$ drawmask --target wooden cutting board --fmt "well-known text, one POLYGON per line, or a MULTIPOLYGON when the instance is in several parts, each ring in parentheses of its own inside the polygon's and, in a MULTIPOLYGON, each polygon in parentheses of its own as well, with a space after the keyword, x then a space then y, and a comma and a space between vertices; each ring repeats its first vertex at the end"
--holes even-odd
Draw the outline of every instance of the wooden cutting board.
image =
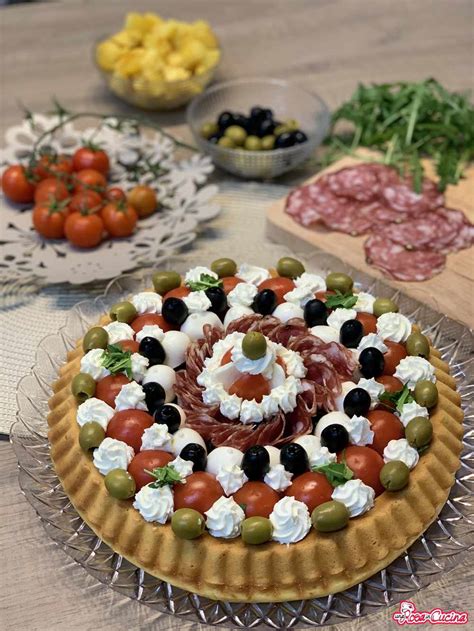
MULTIPOLYGON (((313 228, 306 228, 297 223, 284 212, 286 197, 269 206, 267 210, 267 235, 273 240, 284 243, 296 251, 310 252, 312 248, 317 248, 340 258, 352 266, 376 277, 382 278, 398 289, 431 306, 438 311, 471 327, 474 321, 473 313, 474 299, 474 248, 447 255, 447 266, 442 273, 429 280, 422 282, 401 282, 391 280, 385 277, 375 268, 366 264, 363 244, 365 236, 355 237, 334 231, 330 231, 323 227, 313 228)), ((474 223, 474 165, 466 171, 466 177, 458 185, 448 187, 446 194, 446 206, 462 210, 474 223)), ((311 178, 304 183, 313 182, 326 173, 359 163, 361 159, 346 156, 311 178)), ((426 175, 435 179, 433 166, 427 161, 424 165, 426 175)))

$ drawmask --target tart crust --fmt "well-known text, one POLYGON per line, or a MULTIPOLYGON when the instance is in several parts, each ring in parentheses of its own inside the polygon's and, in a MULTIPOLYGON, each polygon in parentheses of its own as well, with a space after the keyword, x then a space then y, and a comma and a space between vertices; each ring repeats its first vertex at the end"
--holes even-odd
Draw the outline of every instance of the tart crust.
MULTIPOLYGON (((92 457, 81 450, 78 439, 79 427, 76 421, 77 404, 70 390, 71 380, 79 371, 83 345, 79 342, 59 371, 59 378, 53 385, 54 394, 49 401, 50 413, 48 417, 51 457, 62 486, 79 514, 97 536, 115 551, 150 574, 183 589, 212 599, 242 602, 275 602, 314 598, 342 591, 366 579, 386 567, 407 549, 435 519, 447 500, 458 467, 462 448, 463 414, 454 379, 449 373, 449 368, 436 349, 431 348, 430 361, 435 368, 439 398, 438 406, 430 414, 433 425, 433 439, 429 449, 411 472, 408 487, 396 493, 385 492, 376 498, 374 508, 360 518, 352 519, 344 530, 328 534, 318 533, 313 530, 301 542, 287 546, 272 542, 257 546, 246 545, 241 539, 222 540, 205 533, 198 539, 190 541, 177 538, 169 526, 145 522, 130 501, 121 501, 110 497, 103 482, 103 477, 92 463, 92 457)), ((101 321, 102 325, 111 321, 105 316, 101 321)))

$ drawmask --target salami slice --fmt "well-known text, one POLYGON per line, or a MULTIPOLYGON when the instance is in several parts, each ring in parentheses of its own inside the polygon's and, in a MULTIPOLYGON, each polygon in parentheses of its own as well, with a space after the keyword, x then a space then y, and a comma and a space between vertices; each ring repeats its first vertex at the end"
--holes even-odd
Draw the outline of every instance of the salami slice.
POLYGON ((413 215, 426 212, 432 211, 443 205, 444 199, 442 194, 440 194, 434 182, 430 180, 423 180, 422 193, 417 193, 413 190, 412 183, 408 182, 386 186, 381 193, 381 197, 389 207, 396 211, 413 215))
POLYGON ((370 202, 376 199, 384 187, 390 184, 397 184, 399 180, 398 175, 395 170, 380 164, 374 163, 367 163, 345 168, 328 175, 328 185, 332 193, 338 196, 341 196, 364 202, 370 202))
POLYGON ((455 221, 450 221, 440 212, 426 213, 417 218, 404 221, 398 224, 394 223, 387 224, 378 231, 378 234, 388 238, 392 241, 405 247, 406 249, 440 251, 455 238, 459 230, 459 226, 455 221))
POLYGON ((443 253, 417 250, 408 250, 403 246, 382 235, 372 235, 365 241, 364 245, 367 262, 380 270, 391 278, 402 281, 421 281, 428 280, 442 271, 446 263, 446 257, 443 253))
POLYGON ((285 212, 290 215, 299 223, 305 226, 309 226, 320 219, 320 205, 314 201, 310 193, 308 185, 294 190, 288 196, 285 209, 285 212))

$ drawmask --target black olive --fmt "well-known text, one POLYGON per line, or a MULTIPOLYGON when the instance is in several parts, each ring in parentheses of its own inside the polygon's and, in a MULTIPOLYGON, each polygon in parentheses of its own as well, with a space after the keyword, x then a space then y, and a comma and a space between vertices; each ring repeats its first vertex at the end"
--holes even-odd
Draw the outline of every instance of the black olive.
POLYGON ((297 131, 292 132, 293 140, 294 140, 294 144, 300 144, 307 141, 308 140, 307 136, 304 132, 300 130, 295 130, 297 131))
POLYGON ((264 289, 256 294, 252 304, 252 309, 257 313, 264 315, 270 315, 274 311, 277 306, 277 297, 274 291, 270 289, 264 289))
POLYGON ((312 299, 305 304, 304 311, 304 318, 306 323, 308 327, 312 327, 318 325, 326 325, 328 312, 327 308, 324 302, 318 299, 312 299))
POLYGON ((193 471, 204 471, 206 467, 207 457, 206 451, 200 444, 194 443, 189 443, 183 447, 179 455, 182 459, 187 460, 193 462, 193 471))
POLYGON ((349 435, 347 430, 342 424, 333 424, 326 427, 321 434, 321 445, 327 447, 329 452, 334 453, 338 452, 346 448, 349 442, 349 435))
POLYGON ((184 301, 178 298, 174 297, 170 297, 165 300, 162 306, 162 315, 167 322, 174 325, 181 326, 184 322, 188 316, 188 309, 184 301))
POLYGON ((168 426, 168 431, 171 433, 175 433, 179 428, 181 424, 181 416, 179 410, 173 405, 168 404, 164 404, 157 408, 154 414, 154 419, 156 423, 160 424, 164 424, 168 426))
POLYGON ((166 355, 165 351, 160 341, 153 337, 145 337, 140 341, 139 348, 139 353, 144 357, 148 358, 149 362, 149 366, 159 365, 164 363, 166 355))
POLYGON ((371 404, 371 398, 368 392, 362 388, 354 388, 347 393, 343 403, 344 411, 349 417, 356 416, 366 416, 369 411, 371 404))
POLYGON ((222 288, 218 287, 210 287, 204 291, 211 302, 211 306, 210 310, 218 315, 222 314, 228 307, 226 294, 222 288))
POLYGON ((260 137, 264 137, 264 136, 273 134, 273 133, 275 129, 275 124, 272 119, 268 118, 267 118, 260 121, 257 130, 257 135, 260 137))
POLYGON ((262 446, 258 445, 254 445, 246 451, 243 457, 241 466, 245 474, 249 480, 262 480, 270 467, 270 459, 268 451, 262 446))
POLYGON ((157 410, 164 404, 166 398, 166 394, 164 389, 159 383, 155 382, 150 382, 143 385, 143 390, 145 393, 145 402, 147 406, 148 410, 151 415, 154 415, 157 410))
POLYGON ((284 468, 295 476, 302 474, 309 470, 309 461, 307 452, 302 446, 297 443, 290 443, 281 447, 280 456, 280 461, 284 468))
POLYGON ((380 350, 374 347, 370 347, 361 351, 359 358, 360 370, 364 377, 369 378, 375 378, 383 374, 384 368, 384 357, 380 350))
POLYGON ((287 148, 293 146, 295 143, 292 132, 284 132, 277 136, 275 143, 275 149, 287 148))
POLYGON ((269 108, 263 108, 261 114, 262 118, 268 118, 273 120, 274 116, 274 115, 273 111, 269 108))
POLYGON ((220 131, 224 131, 229 126, 234 124, 234 116, 231 112, 227 111, 224 111, 219 115, 218 120, 218 124, 220 131))
POLYGON ((354 318, 343 323, 340 329, 340 342, 348 348, 356 348, 360 342, 364 334, 363 329, 362 323, 354 318))
POLYGON ((247 131, 248 132, 249 123, 249 119, 243 115, 238 113, 235 113, 233 117, 233 123, 231 124, 241 127, 247 131))
POLYGON ((222 136, 222 134, 218 133, 216 134, 214 134, 207 138, 207 141, 211 143, 212 144, 217 144, 219 140, 222 136))

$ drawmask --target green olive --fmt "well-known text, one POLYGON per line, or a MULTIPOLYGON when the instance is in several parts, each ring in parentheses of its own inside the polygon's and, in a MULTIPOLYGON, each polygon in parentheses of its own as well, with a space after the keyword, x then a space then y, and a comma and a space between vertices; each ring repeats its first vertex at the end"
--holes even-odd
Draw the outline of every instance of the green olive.
POLYGON ((389 491, 398 491, 405 487, 408 483, 410 471, 409 467, 403 461, 390 461, 385 464, 380 471, 380 476, 379 474, 380 481, 384 488, 389 491))
POLYGON ((221 278, 235 276, 237 269, 237 265, 235 261, 229 258, 221 258, 216 260, 211 263, 211 270, 215 273, 221 278))
POLYGON ((224 131, 224 136, 229 138, 233 141, 235 145, 240 146, 244 144, 246 137, 247 139, 247 134, 244 128, 237 125, 231 125, 224 131))
POLYGON ((86 423, 80 428, 79 435, 79 443, 82 450, 86 452, 99 446, 105 437, 105 431, 99 423, 95 421, 91 421, 86 423))
POLYGON ((437 404, 438 400, 438 391, 436 385, 430 381, 426 380, 421 381, 417 382, 414 392, 414 398, 418 404, 427 408, 432 408, 437 404))
POLYGON ((346 506, 340 502, 332 500, 322 503, 313 510, 311 516, 313 527, 320 532, 331 532, 339 530, 346 526, 350 518, 350 514, 346 506))
POLYGON ((409 355, 416 356, 420 356, 428 359, 430 354, 430 346, 427 338, 422 334, 418 332, 412 332, 407 339, 406 344, 406 349, 409 355))
POLYGON ((199 537, 203 532, 205 528, 205 521, 203 516, 196 510, 188 508, 181 508, 174 512, 171 519, 171 526, 174 533, 177 537, 190 540, 199 537))
POLYGON ((326 280, 326 285, 328 290, 336 291, 337 290, 344 294, 351 292, 353 287, 353 279, 345 273, 334 272, 327 275, 326 280))
POLYGON ((377 318, 383 314, 391 312, 398 312, 399 310, 398 306, 392 299, 380 297, 375 300, 373 306, 373 313, 377 318))
POLYGON ((122 301, 117 303, 112 306, 109 312, 110 318, 114 321, 129 323, 137 317, 137 311, 134 305, 130 302, 126 301, 122 301))
POLYGON ((283 257, 278 261, 277 266, 277 271, 279 276, 294 279, 300 276, 305 272, 305 268, 303 264, 299 261, 291 257, 283 257))
POLYGON ((258 545, 270 541, 273 529, 271 521, 267 518, 258 516, 247 518, 242 522, 241 533, 242 540, 247 544, 258 545))
POLYGON ((211 136, 217 133, 219 129, 217 123, 215 122, 210 121, 205 123, 201 126, 200 132, 201 136, 207 139, 211 136))
POLYGON ((119 469, 114 469, 107 473, 104 480, 107 490, 111 496, 117 499, 124 500, 133 496, 136 491, 136 484, 134 478, 126 470, 117 468, 119 469))
POLYGON ((244 145, 245 149, 249 150, 250 151, 257 151, 261 150, 262 146, 262 142, 260 138, 257 136, 253 135, 249 135, 246 139, 244 145))
POLYGON ((217 144, 222 147, 230 149, 235 148, 235 144, 233 140, 227 136, 223 136, 218 140, 217 144))
POLYGON ((432 441, 433 428, 430 419, 425 417, 415 417, 410 420, 405 429, 405 436, 411 446, 419 449, 428 445, 432 441))
POLYGON ((152 280, 153 284, 155 290, 158 294, 163 295, 181 285, 181 276, 177 272, 173 271, 160 271, 153 274, 152 280))
POLYGON ((91 350, 96 348, 100 348, 105 349, 108 344, 108 333, 104 328, 100 327, 93 327, 86 333, 83 339, 83 349, 85 353, 91 350))
POLYGON ((71 389, 72 393, 78 402, 81 403, 90 398, 94 396, 96 387, 96 383, 92 376, 86 373, 78 373, 73 379, 71 385, 71 389))
POLYGON ((281 124, 277 126, 276 126, 274 130, 274 133, 275 137, 276 137, 285 132, 289 132, 290 130, 285 124, 281 124))
POLYGON ((286 128, 287 131, 297 131, 299 128, 299 124, 297 120, 295 119, 286 119, 283 124, 286 128))
POLYGON ((261 332, 252 331, 247 333, 244 337, 242 341, 242 351, 246 357, 252 360, 256 360, 261 358, 265 356, 267 348, 267 343, 265 337, 261 332))
POLYGON ((261 140, 261 149, 264 150, 273 150, 274 148, 276 137, 273 135, 266 135, 268 136, 264 136, 261 140))

